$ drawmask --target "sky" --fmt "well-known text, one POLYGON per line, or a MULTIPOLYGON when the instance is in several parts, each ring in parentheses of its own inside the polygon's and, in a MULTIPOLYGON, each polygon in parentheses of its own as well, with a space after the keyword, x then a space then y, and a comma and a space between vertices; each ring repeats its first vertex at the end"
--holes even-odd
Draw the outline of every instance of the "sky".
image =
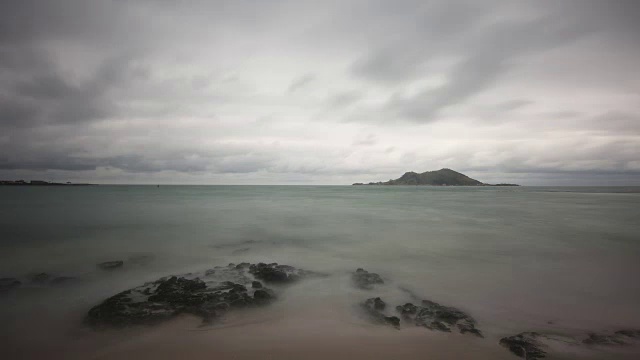
POLYGON ((394 179, 405 173, 450 168, 487 183, 513 182, 525 185, 640 185, 640 1, 601 0, 545 1, 438 1, 262 0, 250 1, 0 0, 0 179, 146 184, 343 184, 394 179))

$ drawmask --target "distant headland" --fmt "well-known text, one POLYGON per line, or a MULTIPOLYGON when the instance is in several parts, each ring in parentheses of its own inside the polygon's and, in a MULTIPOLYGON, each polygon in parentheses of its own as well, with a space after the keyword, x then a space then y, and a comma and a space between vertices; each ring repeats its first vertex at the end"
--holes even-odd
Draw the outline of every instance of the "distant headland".
POLYGON ((407 172, 399 178, 394 180, 390 180, 385 182, 355 183, 352 185, 414 185, 437 186, 520 186, 516 184, 501 183, 499 184, 486 184, 471 178, 463 174, 447 168, 444 168, 439 170, 420 173, 412 172, 407 172))
POLYGON ((51 182, 39 180, 32 180, 28 181, 22 180, 0 180, 0 186, 4 185, 11 186, 87 186, 95 184, 79 183, 70 183, 72 182, 61 183, 51 182))

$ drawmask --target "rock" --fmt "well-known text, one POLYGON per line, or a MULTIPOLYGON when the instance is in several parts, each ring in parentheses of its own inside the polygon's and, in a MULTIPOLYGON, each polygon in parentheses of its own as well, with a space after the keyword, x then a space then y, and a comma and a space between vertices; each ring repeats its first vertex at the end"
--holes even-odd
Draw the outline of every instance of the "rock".
POLYGON ((22 284, 18 279, 14 278, 0 278, 0 292, 8 291, 14 289, 18 287, 22 284))
POLYGON ((400 320, 398 317, 394 316, 385 316, 384 319, 385 322, 390 325, 398 329, 400 328, 400 320))
POLYGON ((357 287, 362 289, 369 290, 373 289, 374 285, 379 284, 383 284, 384 282, 378 273, 371 273, 359 267, 352 275, 352 279, 354 283, 357 287))
POLYGON ((475 335, 479 337, 484 337, 479 329, 475 328, 475 326, 466 322, 462 323, 458 323, 457 326, 461 334, 469 333, 475 335))
POLYGON ((546 352, 541 349, 544 345, 536 339, 540 334, 533 332, 524 332, 513 336, 502 338, 499 343, 508 349, 514 354, 527 360, 534 360, 543 358, 546 356, 546 352))
POLYGON ((111 270, 115 269, 120 268, 124 265, 124 262, 120 260, 116 261, 111 261, 103 262, 96 265, 101 269, 106 270, 111 270))
POLYGON ((388 316, 382 312, 386 307, 385 302, 379 297, 374 298, 370 298, 361 304, 361 307, 372 321, 381 324, 390 325, 398 329, 400 328, 400 319, 395 316, 388 316))
POLYGON ((265 304, 270 302, 275 299, 275 296, 273 292, 268 289, 259 289, 255 291, 253 296, 254 300, 257 304, 265 304))
POLYGON ((483 338, 481 331, 475 328, 476 321, 471 316, 456 308, 444 306, 429 300, 423 300, 421 306, 417 306, 411 303, 396 307, 396 310, 402 314, 405 319, 412 319, 415 325, 424 327, 431 330, 450 332, 451 326, 456 325, 461 334, 469 333, 483 338))
POLYGON ((406 317, 409 317, 417 313, 418 308, 417 306, 412 304, 413 303, 406 303, 405 305, 397 306, 396 309, 399 313, 406 317))
POLYGON ((318 276, 319 274, 300 269, 287 265, 279 265, 276 263, 267 264, 263 263, 249 265, 249 272, 256 278, 268 283, 289 283, 294 282, 302 278, 313 276, 318 276))
POLYGON ((628 345, 622 338, 621 334, 611 335, 606 335, 593 333, 589 333, 587 339, 583 340, 583 344, 594 345, 616 346, 623 345, 628 345))
POLYGON ((383 301, 382 301, 380 297, 375 297, 377 298, 372 298, 367 300, 366 302, 368 306, 370 306, 374 309, 378 311, 382 311, 385 309, 386 305, 387 304, 383 301))
POLYGON ((86 319, 88 324, 96 327, 109 326, 121 326, 154 324, 174 317, 181 314, 190 314, 200 317, 204 323, 209 323, 231 310, 269 304, 277 298, 273 291, 263 286, 261 282, 254 280, 253 276, 272 281, 291 282, 312 273, 285 265, 271 264, 254 265, 247 263, 240 263, 211 269, 204 272, 179 276, 166 277, 117 294, 94 306, 88 313, 86 319), (272 277, 274 271, 286 274, 286 280, 277 276, 272 277))
POLYGON ((49 281, 51 278, 52 277, 48 274, 43 272, 44 273, 39 273, 30 275, 29 278, 31 282, 41 284, 49 282, 49 281))
POLYGON ((91 309, 87 316, 88 323, 95 326, 100 325, 121 326, 141 324, 153 324, 173 317, 179 314, 188 313, 201 317, 205 323, 216 317, 216 311, 236 305, 244 305, 249 297, 246 293, 246 289, 242 284, 226 283, 211 289, 207 289, 207 285, 200 279, 187 279, 183 277, 172 276, 117 294, 91 309))
POLYGON ((32 274, 27 277, 33 283, 44 285, 59 285, 64 284, 77 279, 73 277, 61 276, 55 276, 44 272, 42 273, 32 274))
POLYGON ((640 329, 628 329, 624 330, 620 330, 615 332, 616 335, 624 336, 632 338, 640 338, 640 329))

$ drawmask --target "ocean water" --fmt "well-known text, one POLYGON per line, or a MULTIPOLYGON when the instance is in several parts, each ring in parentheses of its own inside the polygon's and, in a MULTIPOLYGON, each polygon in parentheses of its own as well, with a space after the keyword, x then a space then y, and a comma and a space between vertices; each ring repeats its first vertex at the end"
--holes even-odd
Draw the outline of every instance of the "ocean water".
MULTIPOLYGON (((351 306, 371 296, 382 296, 390 302, 402 301, 403 291, 465 310, 476 318, 487 338, 470 340, 456 334, 452 345, 443 345, 444 337, 436 338, 433 349, 476 346, 476 359, 483 350, 489 358, 512 357, 496 344, 500 337, 531 330, 566 332, 612 331, 640 326, 640 188, 458 187, 294 186, 160 186, 0 187, 0 277, 18 277, 24 284, 18 289, 0 293, 0 336, 3 348, 14 358, 111 358, 139 358, 168 336, 175 340, 201 337, 197 323, 180 324, 179 330, 138 329, 97 333, 83 326, 82 319, 89 307, 118 292, 167 275, 197 271, 233 262, 276 262, 330 274, 326 279, 306 281, 287 289, 281 302, 257 312, 230 318, 205 339, 227 339, 216 348, 228 347, 220 358, 233 358, 233 352, 252 358, 247 341, 234 347, 232 339, 250 337, 263 339, 273 336, 294 347, 313 337, 317 343, 337 341, 335 336, 372 337, 402 340, 439 337, 426 330, 399 332, 371 326, 351 306), (367 294, 350 286, 349 273, 360 267, 382 274, 388 287, 367 294), (28 282, 29 274, 42 273, 76 278, 61 287, 28 282), (125 267, 115 271, 99 270, 96 263, 124 259, 125 267), (144 264, 130 260, 146 255, 144 264)), ((170 348, 162 353, 169 358, 170 348)))

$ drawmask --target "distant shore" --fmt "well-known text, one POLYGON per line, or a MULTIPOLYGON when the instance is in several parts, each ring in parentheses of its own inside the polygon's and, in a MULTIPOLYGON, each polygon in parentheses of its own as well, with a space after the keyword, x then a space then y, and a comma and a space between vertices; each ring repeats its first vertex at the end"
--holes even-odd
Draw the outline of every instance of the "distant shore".
POLYGON ((19 180, 14 181, 10 180, 0 180, 0 186, 4 185, 7 186, 90 186, 96 184, 82 183, 73 183, 69 182, 63 183, 50 182, 39 180, 33 180, 29 181, 19 180))

